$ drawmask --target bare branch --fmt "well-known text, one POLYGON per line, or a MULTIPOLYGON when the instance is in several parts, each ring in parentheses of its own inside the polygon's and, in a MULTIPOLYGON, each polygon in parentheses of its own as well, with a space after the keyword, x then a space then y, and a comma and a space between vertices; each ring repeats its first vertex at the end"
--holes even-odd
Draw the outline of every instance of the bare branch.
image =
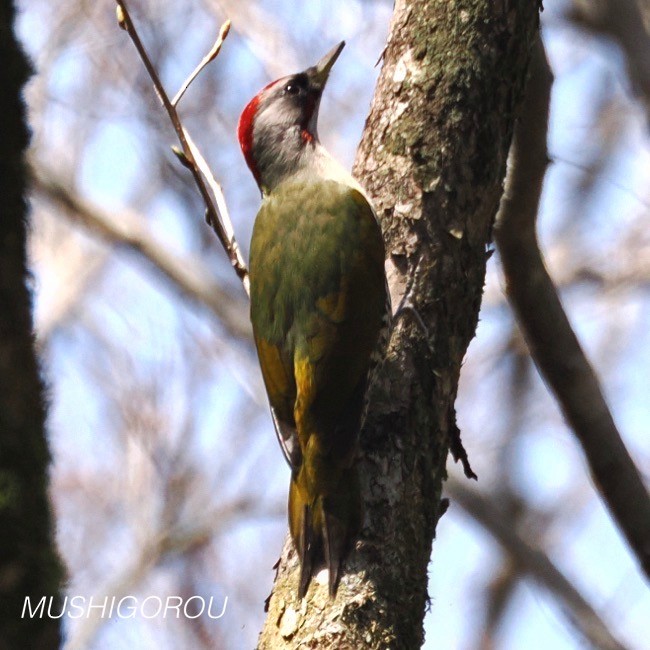
POLYGON ((602 0, 596 3, 583 0, 575 0, 566 16, 576 24, 591 31, 599 33, 616 41, 623 51, 626 57, 629 78, 636 93, 641 96, 645 108, 648 121, 650 126, 650 36, 645 26, 643 16, 636 0, 602 0))
POLYGON ((491 578, 485 594, 485 614, 484 627, 480 635, 477 646, 478 650, 493 650, 497 649, 496 636, 516 592, 516 588, 521 577, 519 568, 508 555, 502 561, 497 571, 491 578))
POLYGON ((615 425, 594 371, 585 356, 563 309, 552 281, 546 270, 537 241, 535 223, 547 161, 546 138, 550 92, 552 77, 541 41, 537 44, 521 118, 516 128, 510 155, 508 175, 495 233, 503 265, 508 295, 538 368, 556 397, 563 412, 583 448, 594 480, 613 517, 626 537, 646 574, 650 577, 650 500, 648 493, 615 425))
POLYGON ((534 578, 560 600, 566 607, 570 619, 583 636, 595 647, 605 650, 624 650, 625 646, 616 639, 602 620, 585 599, 542 550, 530 542, 525 540, 513 529, 512 522, 501 514, 488 499, 459 481, 452 479, 447 481, 445 489, 455 501, 496 539, 510 555, 519 568, 534 578))
MULTIPOLYGON (((191 150, 196 164, 206 180, 213 193, 221 223, 227 240, 237 259, 243 261, 235 236, 227 205, 221 186, 216 180, 209 166, 199 150, 192 140, 188 131, 183 127, 188 146, 191 150)), ((249 295, 249 281, 247 271, 246 274, 242 279, 245 291, 249 295)))
POLYGON ((216 58, 220 51, 224 41, 228 34, 231 26, 230 20, 226 20, 222 26, 215 42, 210 50, 185 81, 171 102, 174 107, 176 106, 190 85, 205 67, 216 58))
POLYGON ((288 71, 300 69, 301 61, 288 36, 286 26, 278 21, 276 14, 264 9, 262 3, 254 2, 243 2, 239 0, 204 0, 206 5, 212 13, 216 9, 233 18, 234 24, 233 29, 237 31, 241 37, 245 39, 247 45, 259 60, 270 77, 274 79, 285 75, 288 71))
MULTIPOLYGON (((600 297, 608 293, 647 288, 650 283, 650 244, 644 240, 647 224, 645 217, 629 227, 629 231, 624 240, 599 251, 599 255, 581 256, 575 249, 571 249, 568 242, 562 241, 551 246, 547 251, 546 259, 553 275, 555 286, 560 289, 568 288, 581 284, 588 284, 598 288, 600 297)), ((488 281, 482 303, 482 309, 501 307, 505 300, 501 286, 496 282, 488 281)))
POLYGON ((37 168, 32 168, 33 187, 48 198, 64 207, 68 215, 109 242, 129 247, 150 263, 187 296, 210 309, 219 319, 229 334, 237 339, 251 341, 251 332, 247 312, 247 306, 243 300, 238 300, 215 283, 210 281, 211 272, 195 260, 182 259, 174 255, 156 241, 143 223, 143 219, 132 213, 125 212, 121 214, 120 223, 97 207, 91 204, 75 194, 63 183, 57 181, 53 174, 37 168))
MULTIPOLYGON (((91 599, 99 603, 110 597, 117 601, 134 592, 152 570, 166 558, 183 555, 194 549, 203 547, 214 534, 216 528, 228 519, 233 521, 245 514, 250 514, 255 508, 255 504, 247 498, 227 502, 224 506, 207 509, 202 517, 190 526, 186 526, 177 508, 178 504, 174 501, 165 503, 158 528, 154 530, 145 529, 141 531, 143 537, 136 552, 130 557, 130 561, 120 567, 119 571, 109 574, 104 583, 96 586, 91 599)), ((88 616, 82 619, 72 633, 66 645, 66 650, 82 650, 91 646, 94 638, 106 621, 96 610, 89 611, 88 616)), ((174 486, 178 489, 178 480, 174 486)))
POLYGON ((37 321, 36 325, 37 335, 37 342, 40 348, 46 346, 48 340, 58 327, 72 316, 106 266, 108 255, 103 250, 101 253, 93 255, 84 254, 76 259, 66 261, 66 274, 64 279, 60 282, 55 300, 37 321))
MULTIPOLYGON (((117 18, 119 26, 129 34, 148 73, 154 85, 155 90, 177 134, 186 162, 186 167, 190 170, 206 206, 206 220, 213 229, 227 254, 234 269, 243 284, 245 291, 249 293, 248 271, 239 247, 232 233, 228 231, 224 224, 230 218, 224 216, 220 210, 218 199, 216 204, 209 191, 204 178, 195 157, 197 150, 195 146, 188 141, 187 132, 181 122, 175 107, 169 98, 155 69, 152 64, 136 30, 124 0, 117 0, 117 18)), ((225 37, 228 30, 221 29, 225 37)))

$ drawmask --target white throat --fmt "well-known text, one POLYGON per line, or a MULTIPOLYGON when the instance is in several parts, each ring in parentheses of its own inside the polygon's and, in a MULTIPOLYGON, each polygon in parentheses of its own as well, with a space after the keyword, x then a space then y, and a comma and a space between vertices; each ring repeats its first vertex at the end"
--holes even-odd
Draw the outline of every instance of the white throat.
POLYGON ((315 141, 304 147, 299 157, 292 161, 291 169, 284 168, 285 173, 278 176, 274 182, 263 188, 263 195, 268 195, 280 183, 286 181, 293 181, 303 182, 331 180, 353 188, 366 195, 363 189, 352 176, 338 161, 334 159, 320 142, 315 141))

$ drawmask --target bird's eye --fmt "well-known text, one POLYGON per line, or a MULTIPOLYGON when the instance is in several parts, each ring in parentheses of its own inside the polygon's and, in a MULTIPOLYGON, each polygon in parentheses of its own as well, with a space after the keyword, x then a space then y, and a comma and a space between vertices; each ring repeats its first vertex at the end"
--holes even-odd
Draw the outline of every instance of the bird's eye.
POLYGON ((285 93, 292 95, 296 95, 300 93, 300 89, 301 90, 299 86, 295 84, 290 82, 284 88, 285 93))

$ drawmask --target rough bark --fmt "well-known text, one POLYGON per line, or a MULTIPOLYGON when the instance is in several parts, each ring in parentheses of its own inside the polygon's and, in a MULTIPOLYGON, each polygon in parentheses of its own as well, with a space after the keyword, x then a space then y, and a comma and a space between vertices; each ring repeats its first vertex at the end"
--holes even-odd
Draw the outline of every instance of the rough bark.
POLYGON ((427 602, 427 569, 437 520, 442 512, 440 496, 450 442, 457 432, 454 408, 461 362, 476 328, 493 222, 499 203, 514 121, 521 98, 530 51, 538 27, 537 6, 528 0, 397 0, 380 78, 354 170, 372 197, 381 220, 387 246, 389 281, 394 299, 408 289, 407 307, 397 318, 379 381, 373 386, 370 411, 361 436, 361 470, 367 515, 361 541, 345 566, 337 597, 328 601, 326 586, 316 579, 303 602, 296 600, 297 558, 286 542, 258 648, 418 648, 424 640, 422 623, 427 602))
POLYGON ((45 411, 42 386, 33 347, 31 307, 26 266, 25 173, 23 153, 28 141, 21 91, 29 73, 29 66, 13 35, 14 8, 12 2, 2 1, 0 5, 0 121, 2 128, 0 163, 0 194, 2 198, 0 220, 0 649, 30 648, 39 649, 57 648, 59 644, 59 622, 47 617, 31 619, 21 617, 25 596, 30 596, 34 607, 40 598, 57 595, 60 567, 50 536, 51 519, 46 487, 49 458, 44 430, 45 411))

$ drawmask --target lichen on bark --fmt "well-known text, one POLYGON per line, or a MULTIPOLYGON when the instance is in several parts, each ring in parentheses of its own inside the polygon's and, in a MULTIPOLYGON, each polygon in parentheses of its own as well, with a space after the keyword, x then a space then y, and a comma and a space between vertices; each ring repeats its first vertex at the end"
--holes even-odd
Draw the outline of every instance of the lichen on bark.
POLYGON ((456 427, 454 405, 462 359, 476 328, 494 219, 502 192, 505 165, 538 21, 536 4, 526 0, 397 0, 381 73, 353 171, 372 198, 381 221, 387 248, 387 271, 394 299, 408 289, 411 307, 396 318, 381 375, 371 391, 371 407, 361 435, 360 467, 366 511, 363 534, 347 562, 336 599, 329 601, 326 586, 315 581, 302 603, 296 598, 297 560, 289 542, 285 544, 259 648, 377 648, 413 649, 423 645, 423 615, 427 604, 427 568, 439 513, 449 440, 456 427))

